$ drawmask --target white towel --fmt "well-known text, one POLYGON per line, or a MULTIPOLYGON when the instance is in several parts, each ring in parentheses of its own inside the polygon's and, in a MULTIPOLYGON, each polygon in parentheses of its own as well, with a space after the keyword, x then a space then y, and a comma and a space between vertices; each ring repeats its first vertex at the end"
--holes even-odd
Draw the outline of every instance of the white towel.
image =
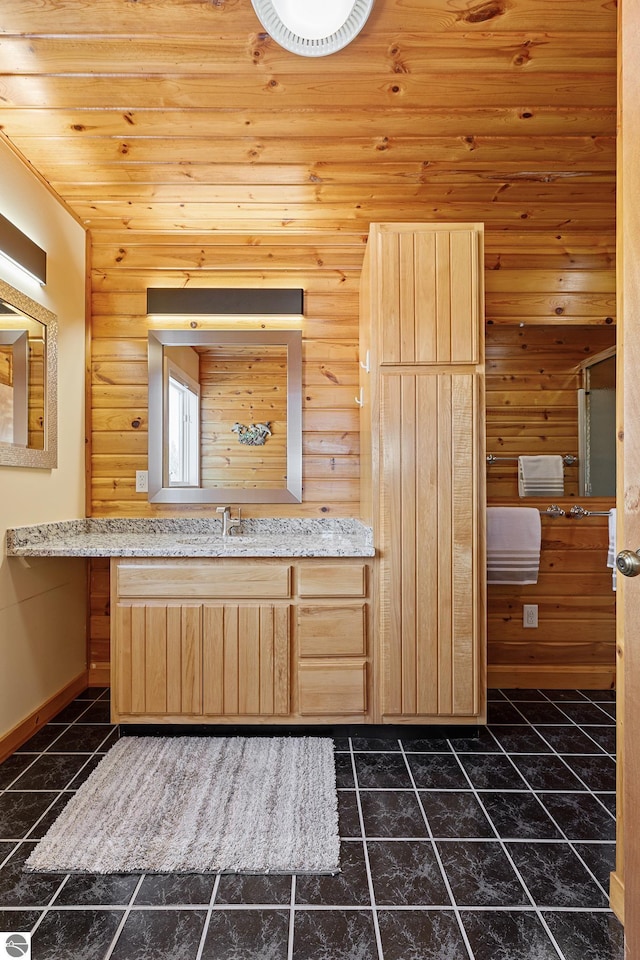
POLYGON ((564 466, 562 456, 558 455, 544 456, 519 456, 518 461, 518 491, 520 497, 531 496, 564 496, 564 466))
POLYGON ((487 512, 487 582, 497 584, 530 584, 537 583, 539 568, 541 540, 541 521, 539 512, 536 508, 513 507, 488 507, 487 512))
POLYGON ((609 536, 607 559, 607 567, 612 568, 612 589, 616 592, 616 577, 617 573, 616 560, 617 551, 616 544, 616 509, 614 508, 609 511, 608 526, 608 538, 609 536))

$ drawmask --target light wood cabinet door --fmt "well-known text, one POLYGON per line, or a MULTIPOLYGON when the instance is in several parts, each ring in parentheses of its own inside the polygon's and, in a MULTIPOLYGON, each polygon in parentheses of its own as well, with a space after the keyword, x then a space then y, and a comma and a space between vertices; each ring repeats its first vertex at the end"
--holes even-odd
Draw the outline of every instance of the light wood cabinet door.
POLYGON ((289 714, 289 675, 290 605, 271 603, 247 604, 226 602, 205 604, 203 608, 203 713, 208 716, 284 716, 289 714))
POLYGON ((479 251, 482 239, 482 227, 472 224, 373 224, 370 237, 372 261, 370 279, 373 284, 371 302, 377 332, 378 350, 377 362, 390 364, 457 363, 478 363, 480 359, 480 299, 477 292, 481 283, 479 251))
POLYGON ((116 669, 115 708, 118 715, 164 716, 177 714, 192 715, 201 713, 202 703, 201 680, 201 654, 202 632, 201 605, 177 602, 142 601, 118 603, 115 610, 115 645, 116 669))
POLYGON ((472 716, 478 712, 479 655, 483 626, 479 531, 481 527, 478 489, 480 464, 477 439, 479 427, 479 386, 473 374, 428 373, 427 367, 421 374, 381 375, 380 587, 381 591, 380 618, 382 661, 382 710, 387 716, 472 716))

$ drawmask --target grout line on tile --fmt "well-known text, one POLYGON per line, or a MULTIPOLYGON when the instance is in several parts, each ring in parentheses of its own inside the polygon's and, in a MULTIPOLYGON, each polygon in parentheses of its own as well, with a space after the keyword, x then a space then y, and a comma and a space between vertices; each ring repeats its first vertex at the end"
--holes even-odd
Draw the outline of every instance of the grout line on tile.
POLYGON ((289 917, 289 923, 287 947, 287 960, 293 960, 294 939, 295 927, 295 909, 296 905, 295 901, 296 893, 296 877, 294 873, 291 878, 290 898, 289 917))
POLYGON ((208 934, 210 923, 215 901, 217 894, 220 881, 220 873, 216 877, 209 900, 209 902, 197 952, 194 960, 201 960, 206 939, 208 934))
POLYGON ((351 751, 351 763, 354 780, 358 813, 362 837, 363 851, 366 870, 376 943, 378 952, 379 960, 384 960, 384 957, 379 926, 375 893, 367 843, 367 837, 360 795, 360 789, 354 753, 352 746, 352 739, 348 738, 351 751))
POLYGON ((141 887, 146 874, 142 874, 139 879, 137 884, 133 891, 128 904, 125 908, 123 915, 110 944, 102 960, 110 960, 118 940, 127 921, 131 913, 131 907, 141 887))

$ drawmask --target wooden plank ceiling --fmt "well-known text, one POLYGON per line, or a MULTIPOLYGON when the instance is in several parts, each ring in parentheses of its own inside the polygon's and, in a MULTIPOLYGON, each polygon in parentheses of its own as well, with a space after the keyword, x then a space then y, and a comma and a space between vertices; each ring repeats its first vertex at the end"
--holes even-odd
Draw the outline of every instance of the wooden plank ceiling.
MULTIPOLYGON (((294 235, 365 235, 370 220, 478 220, 489 226, 488 268, 501 266, 505 251, 497 239, 507 231, 530 238, 532 262, 569 233, 573 240, 562 249, 588 266, 609 265, 614 222, 616 17, 614 0, 377 0, 366 28, 347 49, 325 58, 300 58, 280 48, 264 33, 248 0, 2 0, 0 19, 0 129, 104 245, 100 256, 116 264, 125 235, 134 242, 122 255, 135 267, 136 238, 147 247, 146 266, 155 255, 165 268, 202 267, 202 237, 211 245, 211 232, 272 236, 263 265, 254 245, 252 265, 267 268, 272 245, 294 235), (169 233, 183 236, 175 263, 161 248, 169 233)), ((335 270, 353 267, 354 245, 332 246, 335 270)), ((206 253, 215 261, 215 245, 206 253)))

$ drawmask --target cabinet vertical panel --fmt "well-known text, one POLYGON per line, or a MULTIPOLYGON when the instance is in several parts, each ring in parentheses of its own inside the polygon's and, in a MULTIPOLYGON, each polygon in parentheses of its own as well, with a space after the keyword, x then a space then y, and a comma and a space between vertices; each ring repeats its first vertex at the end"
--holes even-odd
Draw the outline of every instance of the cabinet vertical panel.
POLYGON ((401 378, 396 376, 383 376, 381 387, 381 444, 380 451, 383 464, 381 474, 381 546, 380 573, 382 584, 380 603, 380 626, 382 646, 383 698, 383 712, 397 715, 402 713, 402 632, 403 628, 400 598, 402 594, 402 558, 401 541, 396 528, 402 510, 401 475, 401 437, 399 428, 401 413, 401 378))
POLYGON ((477 567, 477 517, 474 497, 476 459, 474 450, 475 388, 474 378, 470 376, 453 376, 451 385, 453 409, 455 413, 452 423, 452 492, 453 520, 452 529, 453 549, 451 606, 453 615, 452 632, 454 640, 452 655, 452 677, 453 713, 474 713, 476 707, 475 686, 474 638, 477 631, 475 612, 478 604, 476 575, 477 567))
POLYGON ((399 278, 401 272, 400 263, 399 236, 392 233, 384 233, 379 236, 379 300, 377 304, 377 310, 380 317, 380 359, 384 362, 392 363, 401 361, 400 339, 401 321, 399 278))
POLYGON ((225 604, 223 608, 223 633, 224 643, 223 666, 223 701, 225 714, 237 714, 239 710, 239 694, 238 683, 239 675, 238 626, 238 605, 225 604))
POLYGON ((181 605, 181 713, 197 714, 202 711, 202 674, 201 670, 202 654, 202 613, 200 605, 181 605))
POLYGON ((290 625, 291 611, 288 606, 275 606, 274 611, 274 671, 273 675, 274 695, 274 715, 287 715, 290 710, 290 691, 289 670, 290 648, 290 625))
POLYGON ((202 662, 203 680, 202 685, 203 713, 211 715, 222 715, 224 708, 224 689, 223 685, 224 671, 224 652, 223 609, 221 605, 214 605, 206 604, 203 608, 202 646, 203 652, 202 662))
POLYGON ((165 607, 147 606, 146 611, 146 639, 145 710, 150 713, 165 713, 167 709, 167 620, 165 607))
POLYGON ((435 271, 436 253, 435 232, 425 231, 414 234, 414 262, 416 317, 415 341, 416 347, 415 363, 431 363, 437 361, 437 327, 435 321, 437 315, 436 300, 436 288, 433 281, 435 271))
POLYGON ((181 606, 177 604, 169 604, 166 608, 166 707, 167 713, 179 713, 182 709, 182 625, 181 606))
POLYGON ((131 608, 131 712, 141 714, 147 712, 146 691, 146 632, 147 628, 145 604, 135 604, 131 608))
POLYGON ((126 714, 132 712, 132 646, 131 607, 117 603, 115 610, 115 628, 119 642, 117 653, 117 696, 116 709, 118 714, 122 713, 126 714))
POLYGON ((449 232, 437 231, 436 236, 436 248, 435 279, 436 291, 436 317, 430 322, 435 323, 437 342, 437 360, 441 363, 448 363, 451 359, 451 290, 452 282, 450 256, 450 237, 449 232))
POLYGON ((263 606, 259 610, 260 621, 259 630, 259 712, 266 715, 275 713, 274 700, 275 642, 274 631, 274 608, 263 606))
POLYGON ((260 608, 256 606, 241 606, 238 611, 238 630, 236 639, 238 664, 238 713, 246 715, 260 715, 260 608))
POLYGON ((416 423, 416 377, 404 375, 401 379, 401 399, 400 420, 396 426, 401 438, 399 487, 401 499, 401 511, 391 515, 392 522, 398 526, 393 538, 399 539, 401 559, 401 592, 400 599, 401 609, 402 713, 411 714, 416 713, 416 660, 417 656, 416 609, 416 501, 418 492, 416 488, 416 441, 420 425, 416 423))
POLYGON ((399 251, 399 267, 398 274, 400 305, 399 325, 399 340, 400 362, 405 363, 415 362, 416 348, 415 340, 417 305, 415 293, 415 251, 414 238, 411 233, 400 233, 398 237, 399 251))
POLYGON ((474 231, 453 231, 449 238, 450 250, 451 284, 450 324, 451 362, 478 362, 478 334, 477 291, 477 277, 476 273, 477 253, 475 249, 477 237, 474 231))
POLYGON ((437 436, 438 414, 438 387, 437 378, 432 376, 417 377, 416 423, 420 424, 417 435, 416 478, 417 501, 416 534, 416 622, 418 635, 420 639, 416 653, 417 712, 421 714, 436 714, 438 710, 438 609, 439 605, 438 560, 436 547, 439 527, 438 510, 438 449, 437 436))
POLYGON ((437 435, 438 457, 438 530, 437 539, 438 593, 439 598, 438 609, 438 695, 439 713, 451 714, 453 704, 452 684, 453 623, 452 610, 453 600, 452 565, 453 561, 452 540, 453 510, 452 493, 453 469, 452 430, 453 414, 450 376, 444 375, 438 377, 438 430, 437 435))

